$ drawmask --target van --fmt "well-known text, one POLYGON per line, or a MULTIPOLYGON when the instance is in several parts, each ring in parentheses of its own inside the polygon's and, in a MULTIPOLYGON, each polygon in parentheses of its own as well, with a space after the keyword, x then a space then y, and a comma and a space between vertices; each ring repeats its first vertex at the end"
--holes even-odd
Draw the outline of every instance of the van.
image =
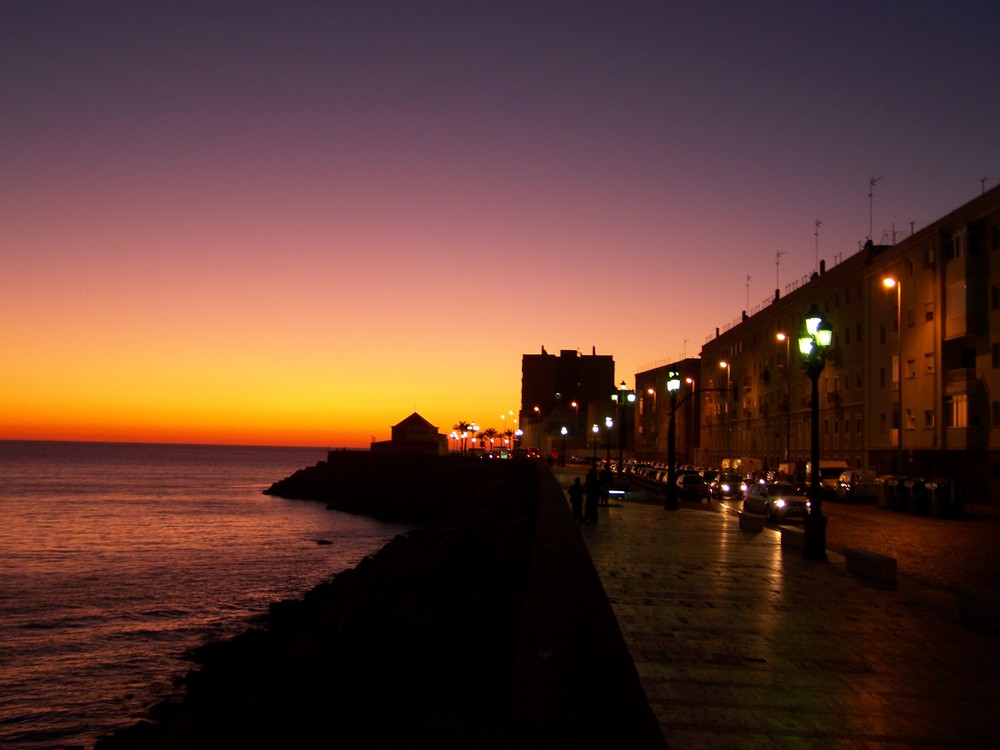
POLYGON ((876 477, 874 471, 864 470, 849 470, 841 473, 839 477, 836 489, 838 499, 848 502, 868 502, 873 501, 877 498, 876 477))

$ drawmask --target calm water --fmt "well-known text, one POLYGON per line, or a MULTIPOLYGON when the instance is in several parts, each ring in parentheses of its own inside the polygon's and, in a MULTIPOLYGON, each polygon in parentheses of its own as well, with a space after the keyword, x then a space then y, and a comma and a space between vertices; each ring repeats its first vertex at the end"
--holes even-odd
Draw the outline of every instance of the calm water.
POLYGON ((175 692, 174 680, 192 666, 181 657, 185 650, 211 639, 240 632, 274 600, 295 596, 380 548, 405 527, 329 511, 320 503, 282 500, 261 494, 271 483, 326 457, 322 449, 23 442, 0 442, 0 748, 49 748, 92 744, 100 734, 142 718, 151 704, 175 692))

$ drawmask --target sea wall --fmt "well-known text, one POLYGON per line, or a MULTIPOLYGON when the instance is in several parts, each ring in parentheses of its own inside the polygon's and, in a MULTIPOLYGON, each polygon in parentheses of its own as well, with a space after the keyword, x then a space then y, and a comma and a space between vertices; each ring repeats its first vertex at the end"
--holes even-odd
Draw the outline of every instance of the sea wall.
POLYGON ((268 492, 326 502, 333 507, 427 525, 397 538, 355 567, 314 588, 303 599, 273 603, 264 626, 196 650, 181 701, 158 703, 146 720, 100 740, 97 750, 240 747, 345 747, 521 748, 533 746, 663 748, 663 740, 604 592, 560 488, 545 465, 531 461, 492 461, 446 457, 354 457, 303 469, 268 492))

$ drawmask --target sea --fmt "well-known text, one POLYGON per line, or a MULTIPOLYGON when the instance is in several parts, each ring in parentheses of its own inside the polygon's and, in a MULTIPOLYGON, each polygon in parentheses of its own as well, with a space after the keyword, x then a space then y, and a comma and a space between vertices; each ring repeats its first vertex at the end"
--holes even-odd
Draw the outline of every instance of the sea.
POLYGON ((98 737, 143 718, 153 703, 179 695, 181 677, 194 666, 185 656, 193 648, 261 624, 270 602, 298 596, 378 550, 409 527, 326 510, 323 503, 282 499, 262 494, 270 484, 327 457, 325 449, 309 448, 0 441, 0 748, 11 750, 92 746, 98 737))

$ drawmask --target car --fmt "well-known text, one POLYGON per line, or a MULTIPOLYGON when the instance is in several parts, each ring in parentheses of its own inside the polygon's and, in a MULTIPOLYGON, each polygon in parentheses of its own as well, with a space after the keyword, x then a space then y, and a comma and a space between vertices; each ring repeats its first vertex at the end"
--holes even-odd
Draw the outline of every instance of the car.
POLYGON ((684 500, 706 501, 711 498, 711 491, 703 477, 696 473, 684 473, 677 477, 676 483, 678 498, 684 500))
POLYGON ((809 505, 806 486, 785 482, 762 483, 749 484, 743 503, 743 512, 766 515, 770 523, 805 518, 809 511, 809 505))
POLYGON ((859 470, 848 470, 840 474, 836 490, 837 499, 848 502, 856 502, 875 501, 877 493, 875 473, 871 471, 859 470))
POLYGON ((734 500, 743 498, 747 488, 747 484, 739 474, 731 473, 721 473, 709 484, 713 498, 720 500, 734 500))

